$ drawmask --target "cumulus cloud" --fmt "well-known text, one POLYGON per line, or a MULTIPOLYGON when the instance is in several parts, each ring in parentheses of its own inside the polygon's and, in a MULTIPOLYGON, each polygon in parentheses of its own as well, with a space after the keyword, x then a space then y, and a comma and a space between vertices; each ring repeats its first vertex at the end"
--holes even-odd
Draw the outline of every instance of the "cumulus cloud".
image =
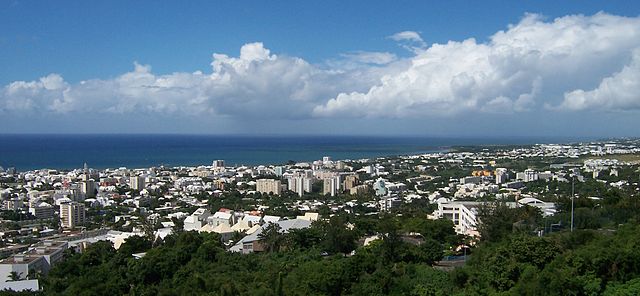
POLYGON ((213 53, 209 70, 190 73, 181 72, 165 74, 154 73, 149 65, 135 63, 132 70, 110 79, 92 79, 71 83, 55 73, 33 81, 15 81, 0 88, 0 112, 14 114, 30 113, 71 114, 76 113, 127 116, 163 114, 246 120, 261 118, 293 119, 316 117, 404 118, 443 117, 474 113, 489 114, 518 114, 528 112, 578 112, 582 110, 640 110, 640 18, 631 18, 599 13, 591 16, 571 15, 548 21, 537 15, 526 15, 520 22, 494 34, 485 42, 478 42, 472 38, 427 46, 417 32, 407 30, 388 37, 412 48, 415 54, 406 59, 387 52, 353 51, 321 64, 312 64, 301 58, 273 53, 261 43, 249 43, 241 47, 238 55, 213 53))
POLYGON ((61 96, 64 91, 68 89, 68 85, 60 75, 56 74, 51 74, 36 81, 25 82, 27 81, 15 81, 4 87, 1 93, 0 100, 0 110, 19 111, 28 111, 32 109, 37 108, 56 98, 61 96))
POLYGON ((622 111, 620 110, 640 110, 640 49, 636 49, 629 65, 625 66, 621 71, 603 79, 597 88, 587 91, 580 89, 569 92, 564 95, 564 100, 558 109, 571 110, 598 109, 622 111))
MULTIPOLYGON (((73 84, 66 83, 60 75, 53 74, 31 82, 21 81, 13 82, 0 90, 0 110, 11 112, 44 112, 67 113, 72 112, 117 114, 136 113, 152 113, 225 116, 254 118, 276 116, 285 118, 308 117, 313 107, 341 91, 354 90, 364 91, 384 74, 378 69, 361 68, 346 70, 323 69, 298 58, 272 54, 261 42, 243 45, 238 57, 214 53, 211 64, 212 70, 210 74, 200 72, 157 75, 152 72, 151 66, 135 63, 133 70, 112 79, 92 79, 73 84)), ((360 60, 378 64, 391 62, 394 57, 361 54, 360 60)))
MULTIPOLYGON (((575 110, 591 107, 613 108, 638 105, 638 96, 625 93, 637 88, 638 67, 637 58, 632 59, 633 51, 640 47, 640 18, 629 18, 600 13, 592 16, 575 15, 558 18, 546 23, 540 16, 531 14, 525 16, 519 23, 493 35, 488 42, 480 43, 472 38, 462 41, 450 41, 445 44, 434 44, 411 59, 411 65, 405 70, 393 75, 386 75, 366 92, 343 92, 322 105, 317 106, 314 110, 315 116, 348 116, 400 118, 410 116, 442 116, 471 112, 523 112, 537 109, 544 105, 557 106, 568 91, 579 89, 567 94, 562 107, 575 110), (586 92, 579 90, 588 87, 593 87, 605 77, 620 72, 604 80, 596 91, 586 92)), ((404 32, 395 39, 418 40, 415 34, 404 32)))

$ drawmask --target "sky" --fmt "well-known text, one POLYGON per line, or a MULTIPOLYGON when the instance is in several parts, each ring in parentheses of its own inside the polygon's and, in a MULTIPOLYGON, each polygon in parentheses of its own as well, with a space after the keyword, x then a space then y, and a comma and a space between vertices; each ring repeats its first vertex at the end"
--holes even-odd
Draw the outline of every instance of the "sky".
POLYGON ((0 133, 137 133, 363 135, 594 137, 640 136, 640 1, 426 1, 36 1, 0 0, 0 133))

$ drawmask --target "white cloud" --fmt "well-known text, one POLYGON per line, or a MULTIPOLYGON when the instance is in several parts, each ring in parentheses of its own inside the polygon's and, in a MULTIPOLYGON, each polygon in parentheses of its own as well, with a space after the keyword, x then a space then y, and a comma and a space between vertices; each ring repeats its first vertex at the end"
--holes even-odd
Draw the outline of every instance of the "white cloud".
MULTIPOLYGON (((382 70, 366 67, 344 70, 321 69, 299 58, 274 55, 259 42, 243 45, 237 58, 222 54, 213 54, 212 71, 209 75, 201 72, 154 75, 150 66, 135 63, 133 70, 112 79, 92 79, 73 84, 66 83, 59 75, 53 74, 31 82, 20 81, 12 83, 0 91, 0 109, 12 112, 46 112, 67 113, 71 112, 94 113, 157 113, 211 116, 224 116, 259 118, 275 116, 285 118, 308 117, 314 106, 342 91, 364 90, 380 78, 382 70)), ((394 57, 370 55, 361 59, 374 63, 390 62, 394 57)))
MULTIPOLYGON (((365 92, 344 92, 314 109, 315 116, 349 116, 398 118, 428 116, 447 116, 468 112, 492 112, 499 108, 499 112, 524 112, 538 109, 544 105, 558 105, 566 92, 593 86, 616 71, 622 71, 604 83, 607 87, 621 90, 607 93, 617 98, 609 98, 607 104, 594 104, 603 99, 591 98, 598 96, 578 92, 567 94, 572 106, 578 106, 581 100, 591 102, 589 106, 596 106, 611 109, 638 101, 636 96, 622 93, 637 87, 637 83, 622 83, 638 77, 637 63, 628 64, 635 49, 640 47, 640 18, 628 18, 599 13, 592 16, 572 15, 546 22, 536 15, 527 15, 519 23, 493 35, 487 43, 479 43, 473 38, 459 42, 451 41, 445 44, 434 44, 425 50, 416 53, 407 69, 395 74, 385 75, 380 81, 365 92), (613 81, 621 81, 614 86, 613 81)), ((414 40, 414 34, 403 34, 404 39, 414 40)))
MULTIPOLYGON (((283 119, 319 117, 412 118, 465 116, 470 113, 507 114, 542 111, 546 112, 591 110, 640 110, 640 18, 627 18, 600 13, 592 16, 567 16, 547 22, 536 15, 526 15, 520 22, 494 34, 487 42, 480 43, 473 39, 436 44, 417 50, 411 58, 399 58, 392 53, 359 51, 345 53, 338 59, 317 66, 297 57, 274 54, 260 42, 245 44, 238 55, 212 54, 211 70, 186 73, 155 74, 150 66, 136 63, 131 71, 110 79, 91 79, 75 83, 66 82, 59 74, 52 74, 33 81, 15 81, 0 88, 0 112, 14 114, 94 114, 126 116, 165 114, 199 118, 217 118, 253 121, 272 118, 283 119)), ((405 44, 425 44, 419 34, 412 31, 404 31, 389 37, 405 44)))
POLYGON ((29 111, 33 109, 46 104, 53 99, 60 96, 68 87, 68 85, 59 74, 51 74, 36 81, 25 82, 27 81, 15 81, 4 87, 0 93, 0 111, 4 110, 20 112, 29 111))
POLYGON ((381 65, 385 65, 393 62, 397 60, 397 56, 395 54, 387 52, 375 52, 357 51, 355 52, 347 53, 340 55, 350 61, 357 63, 368 64, 381 65))
POLYGON ((394 34, 388 37, 393 40, 400 42, 402 46, 406 49, 415 53, 418 53, 424 49, 427 45, 422 38, 418 32, 412 31, 403 31, 394 34))
POLYGON ((423 39, 421 38, 420 34, 414 31, 402 31, 404 32, 399 32, 388 37, 396 41, 409 41, 421 43, 424 43, 423 39))
POLYGON ((569 92, 564 95, 564 100, 558 109, 571 110, 598 109, 622 111, 636 110, 640 110, 640 49, 636 49, 629 65, 625 66, 621 71, 603 79, 596 89, 585 91, 580 89, 569 92))

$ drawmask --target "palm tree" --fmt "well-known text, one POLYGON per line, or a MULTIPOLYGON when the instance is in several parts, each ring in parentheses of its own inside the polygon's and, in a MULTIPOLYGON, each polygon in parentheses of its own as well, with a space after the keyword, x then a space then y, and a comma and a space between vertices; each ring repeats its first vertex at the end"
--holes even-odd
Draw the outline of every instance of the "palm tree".
POLYGON ((9 276, 10 280, 8 281, 19 281, 21 277, 20 275, 22 274, 19 274, 15 271, 11 271, 13 272, 10 272, 9 276))

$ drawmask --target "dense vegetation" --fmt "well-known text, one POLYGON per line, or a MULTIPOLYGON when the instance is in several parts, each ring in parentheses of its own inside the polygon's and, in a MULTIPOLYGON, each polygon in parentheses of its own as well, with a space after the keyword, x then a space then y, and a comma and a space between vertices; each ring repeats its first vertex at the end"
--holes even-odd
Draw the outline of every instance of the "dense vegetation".
MULTIPOLYGON (((540 237, 532 235, 534 226, 542 222, 537 211, 527 208, 509 209, 498 204, 492 210, 482 209, 486 224, 480 229, 484 239, 477 244, 465 266, 448 271, 433 266, 445 254, 455 253, 452 247, 463 243, 464 239, 454 234, 451 222, 444 220, 426 220, 422 213, 399 216, 335 216, 328 221, 315 222, 311 228, 281 234, 270 227, 261 235, 269 252, 246 255, 226 252, 217 235, 179 232, 152 246, 151 242, 142 237, 132 237, 117 251, 107 242, 95 243, 79 255, 68 250, 67 259, 54 267, 48 276, 40 278, 44 288, 43 295, 276 295, 582 295, 637 295, 640 291, 640 258, 634 253, 640 242, 640 227, 634 218, 623 224, 605 229, 580 229, 573 232, 563 231, 540 237), (357 245, 358 238, 377 233, 380 239, 365 247, 357 245), (134 259, 130 254, 147 251, 143 259, 134 259), (409 235, 422 232, 423 236, 409 235)), ((613 206, 604 205, 607 210, 616 210, 613 206)))
POLYGON ((226 252, 216 235, 181 232, 168 237, 158 246, 151 248, 151 243, 140 237, 130 238, 118 251, 114 250, 110 243, 102 242, 91 245, 84 253, 74 254, 70 251, 66 260, 56 265, 47 277, 42 278, 45 295, 110 295, 119 294, 142 295, 167 295, 190 294, 229 295, 247 294, 256 295, 293 295, 308 294, 312 295, 413 293, 418 294, 436 288, 440 290, 447 289, 448 275, 444 272, 433 269, 431 265, 443 256, 443 252, 449 245, 458 244, 458 238, 452 230, 452 223, 445 220, 431 221, 417 217, 402 219, 386 216, 381 219, 367 218, 354 222, 361 227, 349 227, 348 217, 336 216, 328 221, 315 222, 311 228, 291 231, 286 236, 268 228, 261 236, 269 252, 245 255, 226 252), (368 232, 382 233, 380 239, 366 247, 357 248, 356 240, 368 232), (419 231, 432 234, 418 238, 400 235, 407 231, 419 231), (141 259, 134 259, 131 254, 147 250, 146 256, 141 259))

